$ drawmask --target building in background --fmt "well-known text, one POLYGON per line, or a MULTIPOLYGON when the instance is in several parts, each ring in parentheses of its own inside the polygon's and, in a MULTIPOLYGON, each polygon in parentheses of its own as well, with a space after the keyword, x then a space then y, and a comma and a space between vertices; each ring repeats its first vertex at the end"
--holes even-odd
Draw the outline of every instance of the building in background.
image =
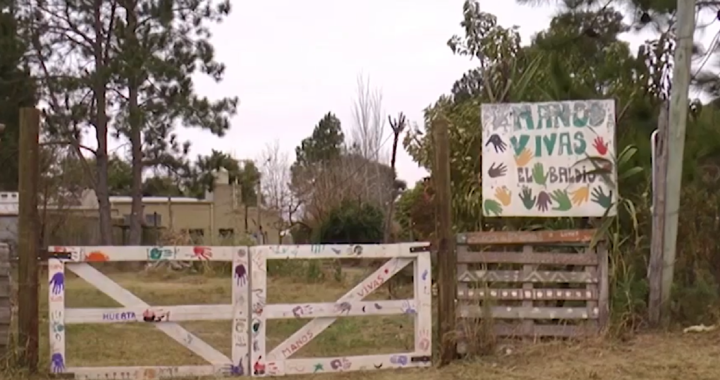
MULTIPOLYGON (((143 197, 143 245, 172 244, 240 245, 245 244, 281 244, 285 239, 280 235, 285 225, 279 214, 266 209, 255 207, 246 207, 242 204, 239 186, 230 183, 227 172, 223 170, 215 174, 214 191, 206 193, 204 199, 184 197, 143 197)), ((98 203, 94 190, 85 190, 78 199, 60 204, 56 202, 39 205, 39 212, 44 234, 44 243, 50 245, 93 245, 99 243, 98 214, 98 203)), ((17 239, 17 225, 18 193, 0 193, 0 241, 15 246, 17 239)), ((114 222, 114 244, 121 245, 126 244, 130 220, 132 198, 128 196, 110 196, 111 216, 114 222)))

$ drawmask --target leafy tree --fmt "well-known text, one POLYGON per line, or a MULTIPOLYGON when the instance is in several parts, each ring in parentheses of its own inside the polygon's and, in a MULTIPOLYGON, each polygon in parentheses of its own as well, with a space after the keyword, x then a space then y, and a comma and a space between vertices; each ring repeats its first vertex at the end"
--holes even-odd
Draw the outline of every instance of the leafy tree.
POLYGON ((340 121, 334 114, 328 112, 313 129, 312 135, 302 140, 300 145, 295 149, 296 157, 296 161, 294 167, 298 169, 304 167, 308 167, 315 164, 327 163, 339 157, 343 151, 345 142, 345 138, 340 121))
POLYGON ((142 196, 158 196, 175 197, 184 195, 181 189, 173 178, 169 176, 155 175, 144 180, 142 187, 142 196))
POLYGON ((25 37, 32 47, 29 57, 35 67, 42 87, 43 97, 48 104, 45 114, 45 129, 49 135, 69 144, 79 160, 85 160, 84 152, 91 154, 95 164, 94 169, 86 162, 83 167, 95 191, 99 206, 99 227, 101 244, 112 245, 112 230, 109 198, 108 177, 109 156, 108 151, 108 135, 112 117, 112 108, 115 98, 111 84, 112 68, 115 57, 113 33, 118 7, 117 1, 92 1, 88 0, 74 1, 59 0, 41 1, 21 1, 16 9, 22 15, 25 37), (86 131, 95 137, 97 149, 91 149, 82 143, 81 138, 86 131))
POLYGON ((238 184, 241 196, 240 200, 245 210, 244 216, 246 232, 249 228, 248 219, 248 208, 260 204, 260 197, 258 192, 260 181, 260 171, 252 160, 246 160, 240 161, 225 153, 219 151, 213 150, 210 155, 204 156, 198 156, 195 162, 189 167, 184 175, 185 181, 184 186, 189 194, 198 198, 203 198, 206 191, 213 191, 215 178, 214 173, 222 169, 228 171, 229 182, 238 184))
POLYGON ((379 208, 366 203, 361 203, 356 201, 346 200, 331 211, 314 232, 313 241, 318 244, 344 244, 381 243, 383 239, 383 213, 379 208))
POLYGON ((122 0, 117 3, 124 9, 125 18, 117 20, 115 30, 118 48, 116 86, 127 91, 127 95, 120 97, 119 102, 122 110, 117 131, 130 141, 132 156, 133 178, 132 194, 133 198, 129 239, 131 244, 139 244, 141 239, 142 207, 142 175, 144 167, 161 165, 177 168, 180 161, 177 157, 187 153, 189 144, 179 144, 175 135, 172 131, 176 121, 181 121, 185 127, 200 127, 221 137, 229 127, 229 118, 236 112, 237 98, 229 98, 212 101, 195 93, 193 86, 193 75, 199 70, 218 81, 222 79, 225 66, 215 61, 214 52, 207 23, 221 21, 230 11, 229 0, 215 4, 211 1, 180 0, 171 2, 150 0, 122 0))
POLYGON ((0 160, 3 164, 0 170, 0 190, 11 191, 17 191, 18 177, 19 108, 24 107, 33 107, 36 103, 36 90, 34 81, 23 60, 27 47, 19 37, 16 15, 12 11, 12 1, 10 4, 0 3, 0 53, 0 104, 0 124, 5 125, 4 130, 0 132, 0 160))
POLYGON ((241 174, 240 162, 228 154, 213 149, 209 155, 198 155, 195 160, 186 167, 183 174, 184 186, 188 194, 197 198, 203 198, 206 191, 214 191, 215 173, 221 169, 227 171, 231 183, 235 183, 241 174))
POLYGON ((434 192, 432 188, 430 178, 426 178, 417 182, 413 188, 402 193, 397 202, 397 214, 395 218, 400 225, 407 238, 413 241, 431 241, 434 235, 435 229, 435 215, 434 192))

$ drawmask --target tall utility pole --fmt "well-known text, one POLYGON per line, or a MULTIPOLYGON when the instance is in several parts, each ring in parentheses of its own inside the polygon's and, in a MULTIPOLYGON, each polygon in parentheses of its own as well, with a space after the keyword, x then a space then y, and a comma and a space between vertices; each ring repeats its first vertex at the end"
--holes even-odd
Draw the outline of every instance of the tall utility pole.
POLYGON ((39 244, 38 205, 39 159, 39 131, 40 115, 38 110, 34 108, 21 108, 20 113, 19 158, 19 178, 18 189, 19 193, 18 232, 19 237, 18 246, 18 332, 19 364, 32 372, 37 371, 38 359, 38 247, 39 244))
POLYGON ((663 315, 667 316, 671 291, 676 253, 678 221, 681 187, 686 125, 689 104, 688 99, 694 31, 695 27, 695 0, 677 0, 677 18, 675 30, 676 39, 669 113, 669 132, 667 136, 668 151, 668 165, 666 187, 666 199, 664 213, 665 222, 664 226, 662 290, 663 315))

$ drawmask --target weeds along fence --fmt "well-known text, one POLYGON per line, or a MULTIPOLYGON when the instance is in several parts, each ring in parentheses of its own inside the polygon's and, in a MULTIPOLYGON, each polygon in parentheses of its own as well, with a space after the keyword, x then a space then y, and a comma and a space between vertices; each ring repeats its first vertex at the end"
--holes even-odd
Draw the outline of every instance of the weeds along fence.
POLYGON ((431 261, 428 243, 403 243, 383 245, 326 245, 230 247, 173 246, 165 247, 48 247, 48 292, 50 371, 57 374, 70 374, 76 378, 91 380, 96 379, 149 380, 172 377, 227 376, 250 376, 257 377, 400 368, 427 367, 431 365, 432 346, 431 261), (201 305, 151 306, 94 268, 90 262, 145 261, 231 262, 233 268, 228 280, 232 287, 232 298, 227 304, 201 305), (206 365, 160 366, 72 367, 67 365, 66 324, 102 324, 149 323, 181 345, 207 361, 206 365), (386 263, 335 302, 278 304, 267 304, 267 263, 272 260, 315 260, 320 259, 385 259, 386 263), (384 316, 398 314, 410 315, 415 319, 414 350, 403 353, 336 357, 290 358, 299 350, 332 324, 338 317, 359 316, 384 316), (69 270, 123 306, 119 308, 65 308, 66 283, 65 270, 69 270), (230 358, 176 323, 200 320, 232 320, 230 358), (414 297, 406 300, 363 300, 405 267, 414 264, 414 297), (312 318, 310 322, 273 349, 266 347, 267 321, 273 319, 301 319, 312 318))
POLYGON ((11 297, 10 261, 10 250, 8 245, 4 243, 0 243, 0 358, 5 358, 8 351, 10 336, 10 330, 12 314, 11 297))
POLYGON ((608 253, 603 243, 591 244, 596 230, 567 230, 562 231, 512 232, 474 232, 457 235, 458 287, 457 301, 458 331, 458 352, 464 354, 482 350, 482 346, 495 337, 530 337, 534 338, 553 337, 579 337, 598 333, 607 326, 609 316, 608 253))

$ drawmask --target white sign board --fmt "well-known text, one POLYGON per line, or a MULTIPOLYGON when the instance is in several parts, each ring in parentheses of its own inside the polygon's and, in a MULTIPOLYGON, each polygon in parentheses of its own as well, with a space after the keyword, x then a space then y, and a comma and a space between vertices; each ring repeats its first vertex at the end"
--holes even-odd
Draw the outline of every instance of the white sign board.
POLYGON ((615 157, 615 109, 613 100, 585 100, 542 103, 483 104, 481 110, 483 144, 482 153, 482 176, 483 216, 559 217, 598 217, 615 214, 615 204, 617 199, 615 157))

